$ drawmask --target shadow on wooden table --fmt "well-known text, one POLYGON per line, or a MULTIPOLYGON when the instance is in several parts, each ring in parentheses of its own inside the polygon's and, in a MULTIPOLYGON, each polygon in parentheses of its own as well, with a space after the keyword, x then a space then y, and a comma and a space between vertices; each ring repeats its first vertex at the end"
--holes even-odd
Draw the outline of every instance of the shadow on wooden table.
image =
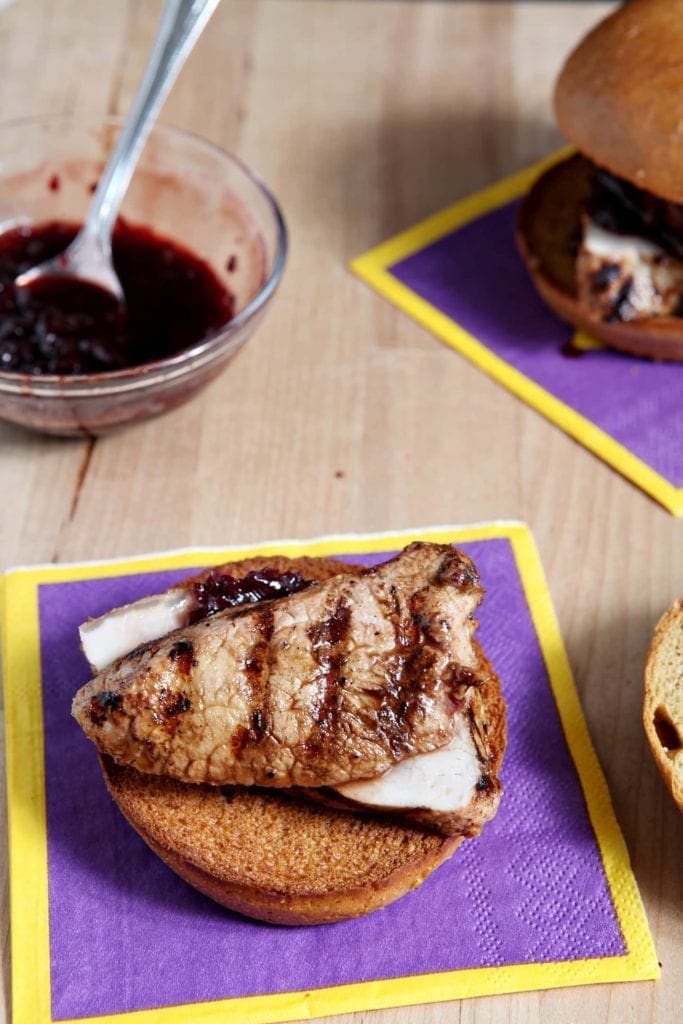
MULTIPOLYGON (((526 121, 482 112, 482 116, 459 114, 455 95, 447 107, 435 105, 427 117, 413 112, 378 114, 378 119, 360 118, 346 124, 344 132, 332 132, 311 151, 311 160, 319 165, 312 168, 319 181, 329 182, 329 189, 308 196, 313 205, 323 195, 326 209, 318 211, 321 220, 329 222, 331 214, 354 222, 358 253, 465 196, 515 172, 564 144, 558 129, 549 121, 526 121)), ((343 253, 345 259, 357 253, 343 253)))
MULTIPOLYGON (((657 616, 640 611, 630 615, 626 613, 592 623, 585 633, 572 636, 569 651, 590 733, 606 776, 616 815, 628 849, 634 872, 646 906, 661 903, 673 914, 679 914, 680 897, 678 876, 683 858, 683 819, 658 772, 642 725, 643 673, 648 649, 657 616)), ((657 922, 650 920, 653 930, 657 922)))
POLYGON ((62 445, 66 443, 81 443, 89 440, 86 436, 80 437, 62 437, 44 433, 5 421, 0 420, 0 450, 10 445, 14 448, 31 449, 47 445, 62 445))

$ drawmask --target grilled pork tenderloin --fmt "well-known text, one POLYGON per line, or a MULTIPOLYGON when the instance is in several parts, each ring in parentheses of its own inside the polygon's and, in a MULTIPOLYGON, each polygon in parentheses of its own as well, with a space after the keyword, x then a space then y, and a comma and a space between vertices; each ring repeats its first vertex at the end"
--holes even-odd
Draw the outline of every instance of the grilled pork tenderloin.
POLYGON ((72 706, 75 717, 101 751, 144 772, 169 775, 182 781, 269 786, 337 786, 358 779, 375 778, 407 758, 446 746, 454 739, 470 687, 478 685, 479 660, 471 639, 476 624, 471 616, 483 592, 472 562, 452 547, 415 543, 394 559, 375 568, 339 576, 279 599, 221 612, 126 654, 79 691, 72 706))

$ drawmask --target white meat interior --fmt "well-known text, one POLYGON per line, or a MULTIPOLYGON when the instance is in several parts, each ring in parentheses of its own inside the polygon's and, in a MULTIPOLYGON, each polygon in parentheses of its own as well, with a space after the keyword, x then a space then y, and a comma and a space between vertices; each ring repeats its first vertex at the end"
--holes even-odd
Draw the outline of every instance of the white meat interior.
POLYGON ((175 588, 158 595, 151 596, 113 610, 98 618, 89 620, 79 628, 82 649, 93 670, 98 673, 116 660, 142 644, 163 636, 188 624, 193 601, 190 592, 181 588, 175 588))
POLYGON ((584 217, 582 242, 577 257, 578 294, 581 305, 599 320, 628 321, 675 314, 680 309, 683 292, 683 264, 653 242, 639 236, 616 234, 598 225, 588 217, 584 217))
POLYGON ((454 738, 448 746, 406 759, 378 778, 348 783, 336 788, 336 792, 346 798, 368 806, 390 809, 421 808, 445 812, 456 811, 465 807, 470 803, 481 774, 481 765, 467 720, 463 717, 459 721, 454 738))

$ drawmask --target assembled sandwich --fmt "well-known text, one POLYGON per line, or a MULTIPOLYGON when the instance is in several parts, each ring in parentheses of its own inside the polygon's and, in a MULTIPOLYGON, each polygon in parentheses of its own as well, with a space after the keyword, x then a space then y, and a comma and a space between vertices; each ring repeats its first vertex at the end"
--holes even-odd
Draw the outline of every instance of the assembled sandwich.
POLYGON ((683 39, 680 0, 630 0, 592 30, 569 56, 557 81, 554 100, 558 123, 578 152, 552 167, 536 182, 521 207, 518 223, 518 244, 541 296, 560 317, 608 345, 638 355, 665 360, 683 360, 683 116, 680 99, 683 89, 683 39))
POLYGON ((482 589, 475 567, 465 555, 450 546, 413 543, 395 558, 369 570, 328 559, 252 559, 212 569, 166 592, 87 623, 82 630, 84 652, 99 674, 76 694, 72 713, 98 748, 107 788, 132 826, 171 868, 201 891, 233 910, 277 924, 311 924, 341 920, 376 910, 414 888, 495 814, 501 793, 499 774, 505 743, 505 712, 498 679, 473 637, 482 589))

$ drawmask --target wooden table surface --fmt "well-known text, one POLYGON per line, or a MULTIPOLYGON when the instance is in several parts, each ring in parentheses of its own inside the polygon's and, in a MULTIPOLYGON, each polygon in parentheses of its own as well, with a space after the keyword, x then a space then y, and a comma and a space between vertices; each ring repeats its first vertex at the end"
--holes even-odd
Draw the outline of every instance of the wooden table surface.
MULTIPOLYGON (((51 439, 0 424, 0 565, 102 558, 186 546, 511 518, 529 522, 538 543, 594 743, 605 771, 662 964, 661 982, 576 988, 351 1015, 337 1020, 361 1022, 611 1022, 672 1021, 683 1003, 682 920, 683 821, 665 792, 645 745, 640 720, 642 666, 652 626, 683 581, 682 524, 643 493, 356 280, 345 267, 351 257, 443 206, 548 152, 561 141, 549 106, 552 81, 567 50, 611 5, 601 3, 380 2, 372 0, 224 0, 172 92, 162 120, 196 131, 232 150, 260 169, 283 204, 291 232, 291 251, 283 285, 263 326, 226 373, 190 404, 161 418, 92 441, 51 439)), ((61 112, 126 112, 159 14, 157 0, 21 0, 0 10, 0 119, 61 112)), ((0 1021, 10 1018, 5 814, 0 863, 4 1007, 0 1021)))

